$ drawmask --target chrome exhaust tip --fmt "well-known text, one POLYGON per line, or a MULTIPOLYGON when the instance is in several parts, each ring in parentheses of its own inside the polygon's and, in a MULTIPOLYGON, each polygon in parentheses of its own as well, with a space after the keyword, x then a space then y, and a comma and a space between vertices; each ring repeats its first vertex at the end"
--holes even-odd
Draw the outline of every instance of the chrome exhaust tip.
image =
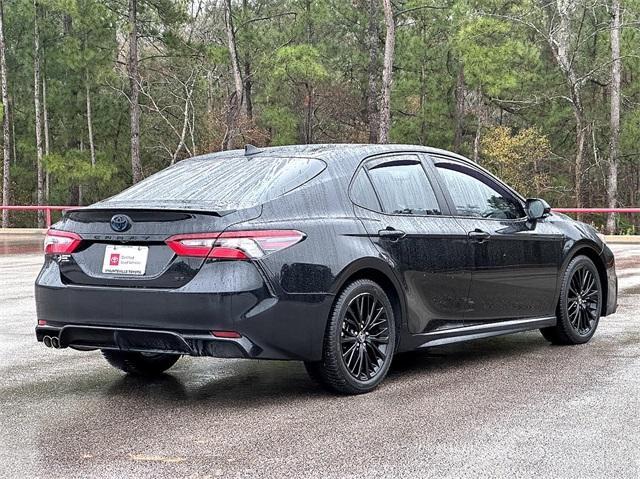
POLYGON ((50 336, 46 336, 43 338, 43 342, 45 346, 51 348, 52 346, 52 339, 50 336))
POLYGON ((60 348, 59 338, 56 336, 52 337, 51 338, 51 343, 52 347, 57 349, 60 348))

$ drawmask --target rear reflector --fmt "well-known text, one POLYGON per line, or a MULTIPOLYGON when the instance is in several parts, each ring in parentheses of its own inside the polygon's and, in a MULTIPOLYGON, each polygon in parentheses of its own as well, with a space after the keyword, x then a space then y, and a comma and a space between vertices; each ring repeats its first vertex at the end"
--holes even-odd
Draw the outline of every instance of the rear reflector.
POLYGON ((80 236, 74 233, 70 232, 49 229, 45 237, 44 244, 44 252, 46 255, 61 254, 70 254, 77 249, 82 240, 80 236))
POLYGON ((231 231, 220 233, 198 233, 172 236, 166 240, 166 244, 178 255, 183 256, 203 257, 232 260, 256 259, 291 246, 305 239, 305 234, 295 230, 256 230, 254 231, 231 231))
POLYGON ((47 321, 45 320, 40 319, 39 321, 38 319, 38 326, 45 326, 47 325, 47 321))
POLYGON ((211 333, 214 337, 223 338, 241 338, 240 334, 234 331, 211 331, 211 333))

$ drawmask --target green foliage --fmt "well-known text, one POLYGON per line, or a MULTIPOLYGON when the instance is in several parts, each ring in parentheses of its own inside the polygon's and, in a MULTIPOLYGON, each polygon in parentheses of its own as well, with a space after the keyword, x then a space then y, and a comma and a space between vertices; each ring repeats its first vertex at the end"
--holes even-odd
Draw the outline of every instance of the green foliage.
MULTIPOLYGON (((481 139, 481 162, 528 195, 543 195, 558 205, 574 205, 575 118, 567 97, 567 85, 543 33, 548 31, 546 10, 534 0, 401 0, 393 3, 396 14, 396 44, 393 74, 391 141, 399 143, 425 144, 450 149, 472 155, 478 131, 481 139)), ((369 27, 375 30, 374 86, 379 95, 385 32, 380 1, 370 26, 369 1, 305 0, 231 2, 239 65, 251 105, 250 117, 242 118, 240 141, 269 145, 311 142, 367 142, 369 137, 369 27)), ((39 18, 43 78, 46 84, 50 153, 44 161, 50 178, 48 203, 65 203, 90 202, 114 193, 131 183, 127 50, 127 2, 111 0, 39 0, 39 18), (87 114, 87 86, 92 106, 93 136, 97 157, 96 167, 90 165, 87 114)), ((167 166, 174 160, 219 149, 226 133, 231 93, 235 90, 221 2, 193 2, 189 0, 139 0, 139 52, 142 160, 145 176, 167 166), (179 150, 186 106, 187 128, 179 150)), ((593 206, 605 204, 609 126, 609 14, 606 2, 576 2, 575 28, 569 40, 577 73, 589 78, 581 84, 585 114, 590 129, 585 160, 586 203, 593 206)), ((35 13, 32 0, 15 0, 4 3, 9 85, 17 157, 12 162, 12 194, 14 203, 35 203, 36 163, 33 90, 33 22, 35 13)), ((640 35, 640 1, 624 1, 622 130, 620 150, 620 203, 628 206, 640 201, 636 183, 640 175, 640 154, 636 143, 640 135, 640 35)))
POLYGON ((511 24, 494 18, 479 17, 466 22, 454 37, 454 46, 465 67, 465 78, 471 88, 480 88, 488 95, 494 97, 507 96, 516 92, 523 87, 541 81, 536 71, 541 65, 540 52, 539 48, 535 43, 531 43, 526 36, 511 24))
POLYGON ((500 126, 489 129, 482 137, 481 145, 482 165, 527 197, 536 197, 543 196, 549 186, 548 162, 551 155, 551 149, 549 139, 536 128, 526 128, 514 134, 510 128, 500 126))
POLYGON ((264 126, 270 131, 271 137, 271 143, 275 146, 295 143, 297 138, 297 120, 295 114, 290 110, 282 106, 266 106, 263 110, 261 118, 264 126))
POLYGON ((320 54, 317 49, 310 45, 306 44, 300 45, 286 46, 279 49, 276 53, 273 64, 273 80, 281 82, 289 82, 296 85, 302 84, 309 85, 315 85, 325 80, 328 76, 327 71, 320 61, 320 54))

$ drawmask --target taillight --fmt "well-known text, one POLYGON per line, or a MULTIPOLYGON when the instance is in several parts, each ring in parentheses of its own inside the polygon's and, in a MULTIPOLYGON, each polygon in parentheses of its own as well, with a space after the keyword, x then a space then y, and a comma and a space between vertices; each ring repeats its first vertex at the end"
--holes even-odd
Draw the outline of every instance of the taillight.
POLYGON ((202 233, 179 235, 172 236, 166 240, 167 245, 178 255, 183 256, 203 257, 232 260, 256 259, 291 246, 303 240, 305 235, 299 231, 291 230, 257 230, 253 231, 232 231, 221 233, 202 233))
POLYGON ((237 332, 233 331, 212 331, 210 332, 214 337, 221 338, 239 338, 243 337, 237 332))
POLYGON ((46 255, 61 254, 70 254, 77 249, 82 240, 80 236, 74 233, 70 232, 49 229, 46 234, 44 242, 44 252, 46 255))

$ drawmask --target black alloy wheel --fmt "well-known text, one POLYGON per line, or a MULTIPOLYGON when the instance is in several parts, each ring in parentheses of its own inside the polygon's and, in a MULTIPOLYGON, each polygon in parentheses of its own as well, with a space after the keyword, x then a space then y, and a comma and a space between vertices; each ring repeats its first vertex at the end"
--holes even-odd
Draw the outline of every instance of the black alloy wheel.
POLYGON ((592 260, 585 256, 580 255, 574 258, 567 267, 563 276, 557 311, 557 322, 556 326, 540 329, 546 339, 555 344, 582 344, 588 342, 596 331, 601 313, 603 297, 600 277, 597 269, 592 260))
POLYGON ((371 293, 363 292, 350 301, 343 319, 340 341, 341 345, 342 357, 344 364, 354 378, 362 381, 366 381, 376 376, 384 364, 387 357, 389 342, 389 325, 388 314, 383 304, 371 293))
POLYGON ((592 331, 597 323, 599 316, 598 311, 600 307, 600 292, 598 287, 596 287, 596 279, 594 273, 584 265, 580 265, 574 272, 569 285, 569 289, 567 293, 567 313, 570 322, 575 331, 582 336, 589 335, 592 331))
POLYGON ((309 375, 329 389, 346 394, 359 394, 371 391, 384 379, 390 366, 396 346, 396 330, 394 312, 388 296, 378 284, 370 280, 362 279, 348 284, 339 295, 335 303, 327 325, 323 347, 323 357, 321 361, 305 363, 309 375))

